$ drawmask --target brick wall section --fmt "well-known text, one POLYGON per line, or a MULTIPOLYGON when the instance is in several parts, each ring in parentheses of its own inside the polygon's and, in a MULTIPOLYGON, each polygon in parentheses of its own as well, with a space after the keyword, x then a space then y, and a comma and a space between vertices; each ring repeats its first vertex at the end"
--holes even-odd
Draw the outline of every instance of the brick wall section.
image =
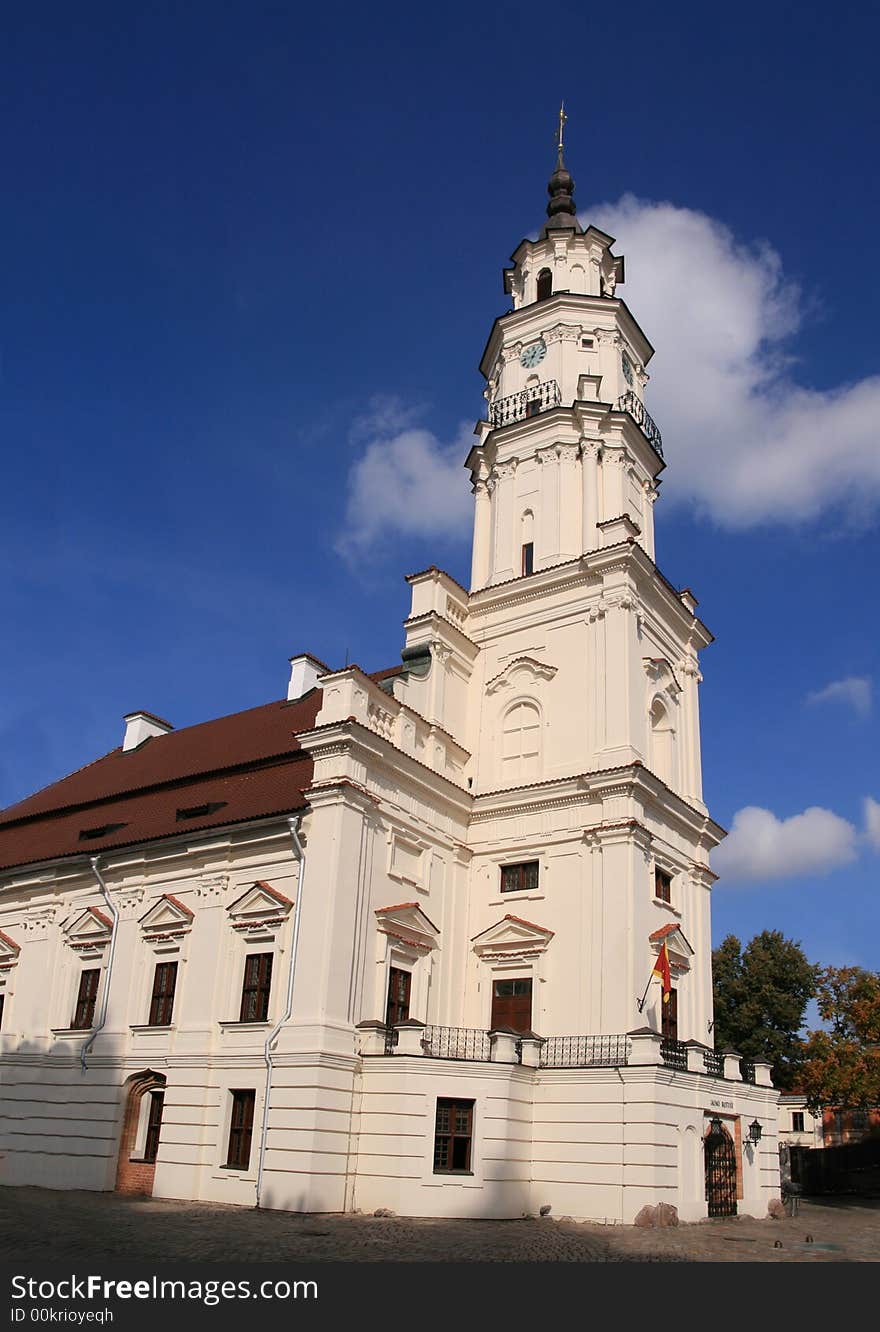
POLYGON ((135 1148, 142 1097, 165 1084, 152 1078, 135 1081, 128 1095, 120 1142, 115 1188, 117 1192, 128 1195, 152 1196, 155 1169, 155 1162, 149 1163, 130 1159, 135 1148))

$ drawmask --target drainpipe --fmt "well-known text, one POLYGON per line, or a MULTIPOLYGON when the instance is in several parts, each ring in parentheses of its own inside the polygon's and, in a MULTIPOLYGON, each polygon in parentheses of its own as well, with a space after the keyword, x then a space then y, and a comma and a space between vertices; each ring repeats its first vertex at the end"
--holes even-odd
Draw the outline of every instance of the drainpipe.
POLYGON ((115 954, 119 914, 111 898, 105 882, 98 868, 100 858, 92 857, 90 862, 92 870, 98 882, 105 903, 112 917, 112 928, 107 966, 104 980, 99 1019, 90 1036, 83 1046, 80 1055, 82 1072, 85 1073, 87 1068, 87 1056, 94 1042, 105 1024, 107 1012, 111 979, 115 954))
POLYGON ((291 817, 288 822, 299 864, 299 875, 297 888, 285 1011, 265 1041, 264 1054, 267 1072, 266 1077, 264 1105, 260 1137, 255 1208, 260 1209, 273 1070, 272 1047, 282 1027, 290 1019, 293 1003, 293 988, 299 936, 302 903, 306 869, 306 857, 298 833, 300 825, 300 817, 291 817))

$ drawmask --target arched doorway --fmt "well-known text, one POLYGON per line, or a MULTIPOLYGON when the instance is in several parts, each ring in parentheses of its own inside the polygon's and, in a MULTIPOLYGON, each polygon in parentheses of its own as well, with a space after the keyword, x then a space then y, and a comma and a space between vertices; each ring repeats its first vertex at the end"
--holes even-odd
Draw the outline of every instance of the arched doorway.
POLYGON ((128 1081, 115 1184, 116 1191, 132 1195, 151 1196, 161 1132, 166 1078, 150 1069, 132 1076, 128 1081))
POLYGON ((712 1119, 704 1143, 706 1194, 709 1218, 735 1216, 737 1212, 736 1152, 732 1137, 717 1117, 712 1119))

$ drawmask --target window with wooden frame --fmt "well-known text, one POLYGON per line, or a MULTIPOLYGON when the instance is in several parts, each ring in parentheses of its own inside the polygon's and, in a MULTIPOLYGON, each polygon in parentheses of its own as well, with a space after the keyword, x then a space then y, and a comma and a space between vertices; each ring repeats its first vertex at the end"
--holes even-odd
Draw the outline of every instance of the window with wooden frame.
POLYGON ((150 1100, 143 1158, 145 1162, 152 1163, 156 1161, 162 1122, 162 1116, 164 1105, 164 1091, 159 1090, 148 1093, 150 1100))
POLYGON ((654 894, 655 898, 667 904, 671 904, 671 889, 672 879, 671 875, 658 867, 655 867, 654 878, 654 894))
POLYGON ((265 1022, 268 1018, 272 972, 273 956, 270 952, 259 954, 250 954, 246 957, 239 1020, 243 1022, 265 1022))
POLYGON ((73 1018, 71 1024, 71 1029, 90 1029, 93 1025, 100 975, 100 968, 81 971, 77 996, 73 1018))
POLYGON ((255 1102, 255 1090, 231 1090, 232 1104, 228 1148, 226 1164, 227 1168, 249 1169, 255 1102))
POLYGON ((664 1040, 673 1041, 678 1041, 677 1010, 677 989, 671 986, 667 1003, 661 1003, 661 1035, 664 1040))
POLYGON ((398 1023, 406 1021, 409 1016, 412 974, 400 968, 393 967, 389 968, 389 979, 386 1009, 386 1027, 392 1028, 398 1023))
POLYGON ((537 301, 542 301, 550 297, 552 293, 552 271, 544 267, 537 275, 536 288, 536 297, 537 301))
POLYGON ((501 893, 520 891, 536 891, 539 885, 539 862, 537 860, 501 866, 501 882, 500 889, 501 893))
POLYGON ((522 544, 521 561, 521 570, 522 576, 530 576, 534 571, 534 544, 530 542, 522 544))
POLYGON ((792 1112, 792 1131, 795 1132, 802 1133, 805 1131, 804 1124, 804 1112, 792 1112))
POLYGON ((436 1111, 433 1173, 471 1173, 474 1100, 438 1098, 436 1111))
POLYGON ((148 1025, 153 1026, 169 1026, 172 1020, 177 973, 178 966, 177 962, 157 963, 155 970, 148 1025))

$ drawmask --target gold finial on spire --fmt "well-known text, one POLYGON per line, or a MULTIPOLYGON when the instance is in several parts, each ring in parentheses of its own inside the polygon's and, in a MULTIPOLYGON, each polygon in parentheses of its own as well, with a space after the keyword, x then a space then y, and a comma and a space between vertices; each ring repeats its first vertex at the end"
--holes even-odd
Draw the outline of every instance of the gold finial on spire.
POLYGON ((557 145, 558 154, 562 154, 563 146, 564 126, 568 118, 564 110, 564 100, 560 106, 558 122, 557 145))

